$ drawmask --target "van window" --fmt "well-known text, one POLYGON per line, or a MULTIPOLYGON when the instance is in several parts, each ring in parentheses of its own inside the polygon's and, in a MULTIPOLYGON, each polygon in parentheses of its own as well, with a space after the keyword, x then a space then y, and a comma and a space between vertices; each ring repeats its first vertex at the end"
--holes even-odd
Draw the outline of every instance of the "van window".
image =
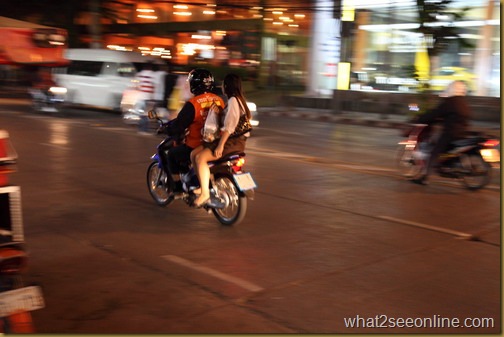
POLYGON ((103 68, 102 74, 104 75, 113 76, 117 76, 117 72, 118 64, 114 62, 105 62, 103 68))
POLYGON ((136 75, 137 71, 137 70, 134 65, 135 64, 129 63, 120 63, 117 70, 118 74, 122 77, 133 77, 136 75))
POLYGON ((91 61, 83 61, 75 60, 77 61, 72 61, 68 67, 67 74, 75 75, 88 76, 98 76, 100 73, 103 66, 103 62, 91 61))

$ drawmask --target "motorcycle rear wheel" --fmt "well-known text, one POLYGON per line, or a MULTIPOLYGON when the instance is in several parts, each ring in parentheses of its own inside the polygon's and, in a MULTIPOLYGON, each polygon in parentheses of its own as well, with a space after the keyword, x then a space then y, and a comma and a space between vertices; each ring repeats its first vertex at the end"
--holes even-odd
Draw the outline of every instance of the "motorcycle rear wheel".
POLYGON ((220 223, 224 225, 229 226, 240 223, 245 217, 247 209, 247 197, 240 192, 232 179, 228 176, 220 176, 215 179, 215 184, 214 188, 216 192, 216 197, 225 204, 224 208, 212 208, 213 213, 220 223))
POLYGON ((166 206, 171 203, 175 199, 172 192, 169 178, 164 170, 161 169, 158 162, 152 162, 149 166, 147 172, 147 185, 151 196, 158 206, 166 206))
POLYGON ((491 165, 484 160, 479 154, 471 154, 460 157, 460 160, 463 170, 470 172, 462 175, 462 180, 465 187, 471 190, 477 190, 482 188, 487 185, 490 181, 491 177, 491 165))

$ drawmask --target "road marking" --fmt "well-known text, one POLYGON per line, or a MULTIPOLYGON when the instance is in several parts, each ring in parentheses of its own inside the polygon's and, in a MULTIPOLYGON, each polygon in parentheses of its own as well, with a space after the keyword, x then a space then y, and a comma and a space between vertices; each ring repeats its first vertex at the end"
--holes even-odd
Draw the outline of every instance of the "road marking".
POLYGON ((467 233, 462 232, 439 227, 411 221, 400 219, 388 216, 378 216, 378 218, 394 222, 411 226, 429 230, 443 233, 459 237, 465 239, 469 240, 474 238, 474 235, 467 233))
POLYGON ((214 277, 219 279, 236 285, 240 287, 249 291, 256 292, 262 291, 264 289, 259 286, 245 280, 223 273, 208 267, 203 266, 180 257, 172 255, 166 255, 162 257, 163 259, 188 268, 214 277))

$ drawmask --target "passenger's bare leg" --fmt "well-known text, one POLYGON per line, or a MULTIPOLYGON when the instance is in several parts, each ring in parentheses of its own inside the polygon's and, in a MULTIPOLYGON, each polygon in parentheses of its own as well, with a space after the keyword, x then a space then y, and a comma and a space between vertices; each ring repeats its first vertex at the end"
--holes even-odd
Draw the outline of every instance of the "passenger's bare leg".
POLYGON ((210 170, 207 162, 218 159, 213 155, 213 152, 209 149, 205 149, 198 154, 197 154, 195 158, 196 162, 196 171, 200 182, 201 190, 201 194, 195 199, 194 204, 196 207, 200 206, 207 201, 210 197, 209 185, 210 175, 210 170))

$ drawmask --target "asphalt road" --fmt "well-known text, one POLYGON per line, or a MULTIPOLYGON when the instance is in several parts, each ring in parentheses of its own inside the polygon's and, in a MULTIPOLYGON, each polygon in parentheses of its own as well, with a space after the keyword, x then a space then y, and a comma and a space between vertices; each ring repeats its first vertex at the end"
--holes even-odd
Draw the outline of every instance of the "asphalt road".
POLYGON ((30 268, 25 278, 42 286, 47 307, 33 312, 38 333, 440 333, 493 333, 501 331, 501 286, 500 171, 490 187, 474 193, 463 189, 459 183, 435 178, 429 186, 418 186, 401 179, 394 170, 393 160, 399 136, 397 130, 337 124, 266 116, 247 144, 247 166, 259 186, 244 221, 236 227, 221 227, 213 216, 177 201, 167 208, 156 207, 147 192, 144 174, 159 137, 140 135, 109 113, 80 111, 63 117, 33 115, 22 108, 0 109, 0 126, 8 131, 19 155, 18 171, 11 176, 11 183, 21 186, 26 244, 30 251, 30 268))

